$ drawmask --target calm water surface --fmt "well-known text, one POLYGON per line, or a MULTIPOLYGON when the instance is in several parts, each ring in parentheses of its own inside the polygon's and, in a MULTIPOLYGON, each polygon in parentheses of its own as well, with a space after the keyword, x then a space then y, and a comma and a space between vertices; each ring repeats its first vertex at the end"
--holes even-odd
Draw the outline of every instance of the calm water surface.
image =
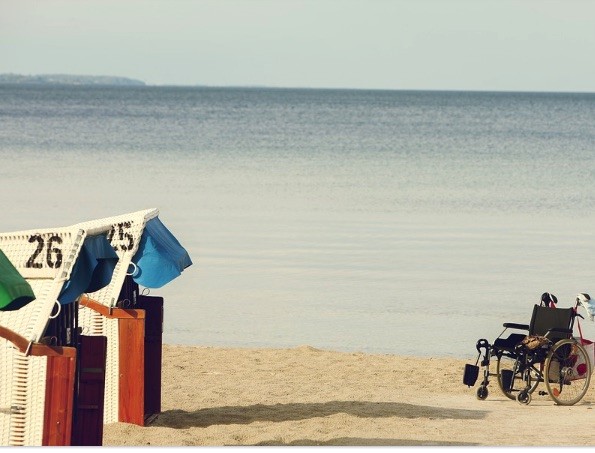
MULTIPOLYGON (((505 321, 528 322, 533 305, 544 291, 556 293, 562 306, 570 306, 577 292, 595 292, 595 214, 595 94, 492 93, 148 87, 143 88, 0 86, 0 191, 3 202, 2 231, 58 226, 153 207, 160 209, 160 218, 188 250, 195 263, 180 278, 154 293, 166 297, 164 339, 166 343, 250 347, 292 347, 306 344, 334 350, 431 356, 474 357, 476 339, 496 337, 505 321)), ((584 332, 595 340, 595 324, 583 321, 584 332)))

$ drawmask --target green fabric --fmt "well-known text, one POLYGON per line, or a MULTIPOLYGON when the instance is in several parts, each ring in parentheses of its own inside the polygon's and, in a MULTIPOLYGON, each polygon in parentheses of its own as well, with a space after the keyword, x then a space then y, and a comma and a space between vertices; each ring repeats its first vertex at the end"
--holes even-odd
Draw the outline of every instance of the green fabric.
POLYGON ((4 253, 0 249, 0 310, 6 311, 11 310, 17 310, 35 299, 35 296, 30 285, 21 275, 4 253))

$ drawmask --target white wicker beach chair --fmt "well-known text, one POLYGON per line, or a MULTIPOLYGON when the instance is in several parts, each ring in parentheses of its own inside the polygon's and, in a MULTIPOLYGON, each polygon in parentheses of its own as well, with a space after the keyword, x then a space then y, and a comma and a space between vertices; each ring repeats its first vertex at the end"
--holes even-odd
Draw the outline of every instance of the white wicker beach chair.
POLYGON ((36 299, 18 310, 0 312, 0 445, 11 446, 31 446, 42 445, 46 389, 47 357, 35 355, 35 344, 41 340, 51 317, 57 315, 60 305, 57 300, 64 283, 68 280, 84 240, 84 231, 76 227, 43 229, 0 234, 0 248, 33 289, 36 299))
POLYGON ((120 421, 120 368, 119 353, 120 349, 119 324, 119 319, 109 316, 115 309, 122 286, 126 277, 134 271, 134 265, 132 259, 138 249, 145 225, 150 220, 158 216, 158 209, 148 209, 118 216, 95 220, 78 224, 78 228, 95 232, 108 232, 108 237, 119 258, 109 285, 98 291, 86 295, 86 299, 97 303, 105 309, 100 311, 87 305, 82 300, 79 312, 79 323, 86 335, 103 335, 107 337, 107 351, 104 414, 104 423, 111 423, 120 421))

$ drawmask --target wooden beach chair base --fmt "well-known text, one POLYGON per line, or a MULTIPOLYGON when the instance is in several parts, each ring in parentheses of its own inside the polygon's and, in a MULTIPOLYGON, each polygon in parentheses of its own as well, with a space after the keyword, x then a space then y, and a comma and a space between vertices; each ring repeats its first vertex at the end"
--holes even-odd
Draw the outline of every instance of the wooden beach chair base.
POLYGON ((73 446, 102 446, 103 428, 104 398, 107 342, 106 336, 79 336, 80 346, 79 350, 80 358, 78 389, 74 413, 74 421, 72 441, 73 446))
POLYGON ((103 318, 104 324, 117 322, 117 336, 108 336, 108 368, 110 368, 106 382, 105 406, 107 411, 104 416, 104 423, 122 422, 145 426, 161 412, 162 327, 163 323, 163 297, 138 295, 136 307, 144 308, 125 309, 121 308, 109 308, 87 297, 81 298, 81 306, 91 310, 103 318))
POLYGON ((39 352, 47 357, 47 364, 45 394, 44 422, 42 446, 71 446, 73 405, 76 374, 76 348, 70 347, 54 347, 40 345, 39 352))

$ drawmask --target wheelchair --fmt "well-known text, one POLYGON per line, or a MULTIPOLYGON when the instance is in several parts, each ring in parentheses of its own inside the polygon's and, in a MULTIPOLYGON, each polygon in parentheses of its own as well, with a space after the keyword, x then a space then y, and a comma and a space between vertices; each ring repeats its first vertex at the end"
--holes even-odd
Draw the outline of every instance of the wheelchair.
POLYGON ((591 356, 582 344, 582 332, 579 340, 572 335, 576 317, 584 318, 576 312, 579 304, 590 310, 594 304, 586 293, 578 294, 574 308, 556 308, 557 298, 549 293, 543 293, 540 304, 534 306, 530 324, 503 323, 504 330, 491 345, 486 339, 479 339, 476 345, 478 356, 475 365, 466 364, 463 382, 470 387, 475 385, 481 365, 483 377, 476 393, 478 399, 483 400, 488 397, 490 377, 495 377, 501 392, 508 398, 525 405, 529 404, 540 383, 544 383, 547 391, 540 391, 538 395, 548 395, 557 405, 574 405, 582 399, 588 390, 592 371, 591 356), (504 339, 503 335, 509 329, 527 331, 523 334, 512 333, 504 339), (497 361, 495 373, 491 372, 490 367, 493 360, 497 361))

